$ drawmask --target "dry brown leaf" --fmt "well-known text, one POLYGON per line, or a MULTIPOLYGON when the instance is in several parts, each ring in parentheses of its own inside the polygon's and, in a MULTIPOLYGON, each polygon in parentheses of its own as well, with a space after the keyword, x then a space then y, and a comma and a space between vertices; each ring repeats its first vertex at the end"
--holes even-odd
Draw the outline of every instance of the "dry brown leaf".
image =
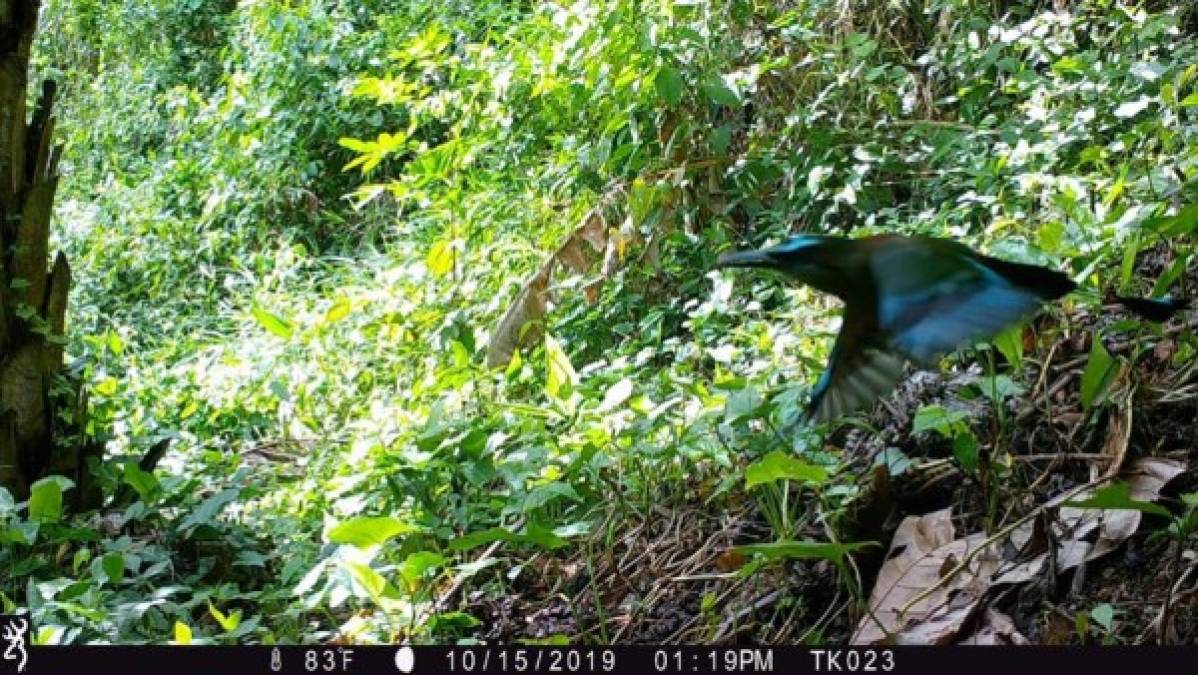
POLYGON ((601 277, 583 286, 584 293, 589 304, 595 304, 600 299, 600 292, 605 280, 605 279, 601 277))
POLYGON ((1039 576, 1047 561, 1047 553, 1042 553, 1032 558, 1009 566, 1004 564, 993 578, 994 585, 1023 583, 1039 576))
POLYGON ((580 242, 582 241, 581 237, 572 236, 566 242, 558 251, 555 257, 559 261, 571 269, 578 274, 584 274, 590 269, 592 262, 584 253, 580 242))
MULTIPOLYGON (((1054 540, 1058 542, 1057 557, 1057 570, 1065 571, 1108 554, 1137 532, 1143 513, 1132 510, 1084 509, 1061 505, 1052 524, 1054 540)), ((1150 502, 1158 500, 1165 484, 1182 473, 1186 466, 1184 462, 1169 459, 1148 457, 1135 460, 1119 477, 1129 483, 1131 499, 1150 502)), ((1014 532, 1011 538, 1012 543, 1021 548, 1031 536, 1032 523, 1028 523, 1014 532)), ((1070 499, 1083 500, 1091 496, 1093 492, 1085 492, 1070 499)), ((1049 502, 1056 505, 1067 500, 1064 495, 1049 502)))
POLYGON ((739 569, 745 565, 747 561, 746 557, 735 549, 730 548, 720 553, 715 559, 716 568, 721 572, 726 573, 733 572, 739 569))
POLYGON ((607 245, 607 226, 605 221, 598 209, 593 209, 584 220, 583 224, 575 230, 574 235, 588 242, 596 253, 600 253, 604 251, 607 245))
POLYGON ((905 518, 895 533, 887 559, 879 573, 869 601, 870 613, 862 619, 852 637, 852 644, 948 644, 956 639, 962 627, 974 615, 991 584, 990 580, 998 565, 997 554, 985 553, 973 556, 966 567, 949 579, 943 579, 987 539, 984 534, 978 533, 956 540, 950 510, 946 509, 922 516, 905 518), (904 611, 905 607, 932 587, 937 588, 904 611))
POLYGON ((979 621, 974 633, 968 637, 958 641, 958 645, 976 645, 995 646, 1026 645, 1030 642, 1017 629, 1009 616, 989 607, 979 621))
MULTIPOLYGON (((539 325, 525 331, 526 324, 541 321, 547 310, 550 283, 554 270, 560 266, 578 274, 585 274, 593 265, 592 253, 588 253, 581 243, 586 241, 595 252, 603 251, 607 245, 606 226, 599 207, 595 207, 585 216, 582 222, 558 249, 544 261, 536 273, 526 281, 492 333, 486 362, 489 368, 503 367, 510 361, 517 347, 529 345, 539 339, 542 331, 539 325)), ((588 289, 586 293, 588 300, 597 296, 597 289, 593 291, 588 289)))
POLYGON ((1120 403, 1112 414, 1108 428, 1107 437, 1102 449, 1102 454, 1108 458, 1102 475, 1106 477, 1112 477, 1118 474, 1121 470, 1126 457, 1132 428, 1132 416, 1131 395, 1122 398, 1120 403))
POLYGON ((541 332, 540 323, 547 309, 548 295, 548 286, 552 270, 552 260, 550 260, 524 285, 492 334, 488 350, 487 364, 489 368, 501 367, 509 362, 516 348, 523 344, 530 344, 539 338, 541 332), (524 326, 531 322, 537 322, 531 330, 524 331, 524 326))
POLYGON ((1076 633, 1076 624, 1060 614, 1051 611, 1045 617, 1041 632, 1041 643, 1046 646, 1062 646, 1071 644, 1076 633))

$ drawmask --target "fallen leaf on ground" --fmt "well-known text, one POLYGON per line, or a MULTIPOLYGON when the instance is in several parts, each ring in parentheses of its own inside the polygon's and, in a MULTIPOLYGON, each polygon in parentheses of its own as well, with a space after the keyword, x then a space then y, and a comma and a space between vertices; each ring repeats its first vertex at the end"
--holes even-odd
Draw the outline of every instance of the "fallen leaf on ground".
POLYGON ((1029 640, 1017 630, 1012 619, 1007 615, 992 608, 988 608, 980 620, 973 634, 957 642, 958 645, 976 645, 995 646, 1024 645, 1029 644, 1029 640))
POLYGON ((962 561, 986 540, 986 535, 978 533, 956 540, 949 509, 906 518, 896 531, 886 561, 880 571, 869 601, 870 613, 861 620, 851 640, 852 644, 950 644, 956 640, 962 628, 974 615, 991 583, 991 577, 999 565, 995 549, 974 556, 963 569, 942 583, 942 579, 957 569, 962 561), (937 588, 918 601, 912 602, 938 583, 937 588))
MULTIPOLYGON (((1057 557, 1057 570, 1066 571, 1110 553, 1137 531, 1143 515, 1140 511, 1125 509, 1103 509, 1060 506, 1052 523, 1054 540, 1058 542, 1057 557)), ((1131 499, 1152 503, 1158 499, 1165 484, 1185 471, 1185 463, 1177 460, 1148 457, 1137 459, 1118 477, 1129 485, 1131 499)), ((1010 540, 1021 549, 1031 537, 1033 523, 1028 523, 1014 532, 1010 540)), ((1064 496, 1052 500, 1051 504, 1059 504, 1066 501, 1081 501, 1093 495, 1093 490, 1067 500, 1064 496)))

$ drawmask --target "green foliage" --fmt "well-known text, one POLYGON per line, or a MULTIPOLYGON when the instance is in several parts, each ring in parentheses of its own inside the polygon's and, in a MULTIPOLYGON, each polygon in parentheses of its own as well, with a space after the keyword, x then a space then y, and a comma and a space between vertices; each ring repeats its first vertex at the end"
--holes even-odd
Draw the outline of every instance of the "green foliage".
POLYGON ((791 480, 810 484, 818 487, 829 480, 829 474, 823 467, 812 465, 790 456, 780 451, 772 451, 762 459, 752 464, 745 469, 745 488, 750 489, 758 485, 779 480, 791 480))
POLYGON ((821 559, 828 560, 838 565, 843 564, 846 555, 870 546, 878 546, 873 542, 841 544, 823 542, 801 541, 781 541, 764 544, 757 544, 738 547, 737 550, 746 554, 758 554, 764 556, 767 560, 786 559, 821 559))
POLYGON ((1107 351, 1098 335, 1093 335, 1091 341, 1091 350, 1081 379, 1081 399, 1084 406, 1088 409, 1102 400, 1118 373, 1119 364, 1107 351))
POLYGON ((1093 496, 1086 499, 1067 502, 1064 505, 1080 508, 1088 508, 1126 510, 1133 510, 1166 517, 1170 517, 1172 513, 1166 508, 1155 503, 1132 499, 1130 486, 1125 483, 1115 483, 1097 490, 1093 496))

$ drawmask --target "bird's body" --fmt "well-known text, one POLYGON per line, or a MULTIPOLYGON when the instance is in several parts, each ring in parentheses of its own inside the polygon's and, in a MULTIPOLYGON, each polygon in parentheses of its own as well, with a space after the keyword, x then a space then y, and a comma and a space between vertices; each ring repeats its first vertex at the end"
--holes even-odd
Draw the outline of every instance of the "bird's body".
MULTIPOLYGON (((978 340, 990 338, 1035 311, 1042 303, 1065 296, 1077 287, 1064 273, 1043 267, 1011 262, 982 255, 955 241, 928 237, 882 235, 858 239, 802 234, 776 246, 760 250, 737 252, 721 256, 719 267, 761 267, 781 271, 796 280, 840 298, 845 306, 843 321, 827 367, 813 391, 806 418, 820 423, 860 409, 894 388, 907 361, 929 366, 943 355, 978 340)), ((1176 310, 1157 301, 1137 299, 1165 312, 1176 310)))

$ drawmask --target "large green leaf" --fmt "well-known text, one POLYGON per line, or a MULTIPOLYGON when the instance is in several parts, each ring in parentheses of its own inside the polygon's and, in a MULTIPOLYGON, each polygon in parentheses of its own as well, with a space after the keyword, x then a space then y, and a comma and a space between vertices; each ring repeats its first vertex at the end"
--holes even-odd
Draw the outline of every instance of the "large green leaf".
POLYGON ((31 521, 42 523, 58 522, 63 517, 63 493, 75 485, 72 481, 62 476, 49 476, 34 483, 30 488, 29 515, 31 521))
POLYGON ((426 257, 426 265, 433 276, 442 277, 453 271, 455 263, 454 243, 452 239, 444 238, 434 243, 426 257))
POLYGON ((776 449, 748 467, 745 473, 746 489, 750 489, 758 485, 784 479, 819 485, 826 483, 829 477, 828 471, 823 467, 810 464, 776 449))
POLYGON ((367 549, 380 546, 395 537, 419 529, 414 526, 397 518, 389 516, 358 516, 345 521, 332 528, 328 534, 329 541, 334 543, 351 545, 361 549, 367 549))

